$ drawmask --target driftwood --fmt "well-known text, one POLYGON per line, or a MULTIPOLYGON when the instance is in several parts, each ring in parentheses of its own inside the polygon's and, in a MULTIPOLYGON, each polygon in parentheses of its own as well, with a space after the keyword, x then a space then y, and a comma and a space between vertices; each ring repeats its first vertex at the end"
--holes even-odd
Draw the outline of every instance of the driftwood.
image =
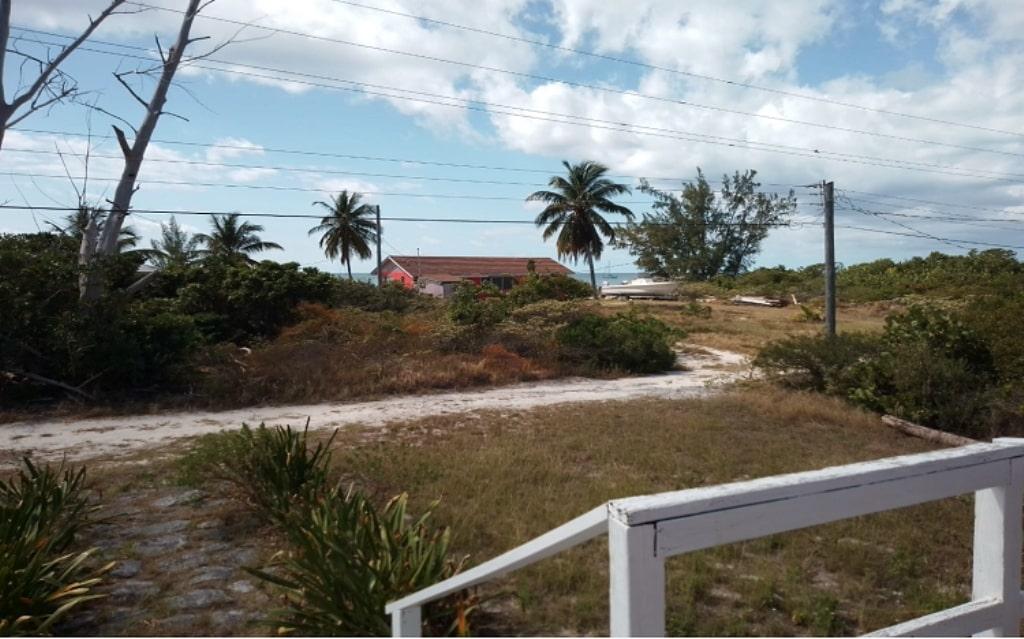
MULTIPOLYGON (((86 399, 92 400, 93 396, 79 387, 75 387, 60 381, 42 376, 31 372, 19 370, 13 370, 8 372, 16 376, 20 376, 30 380, 49 385, 59 388, 75 396, 86 399)), ((83 386, 93 380, 88 380, 83 386)))
POLYGON ((916 424, 891 415, 884 415, 881 419, 885 424, 909 435, 930 441, 950 446, 961 446, 978 443, 976 440, 916 424))
POLYGON ((745 296, 737 295, 730 299, 733 304, 748 305, 771 307, 780 307, 784 306, 783 300, 758 296, 745 296))

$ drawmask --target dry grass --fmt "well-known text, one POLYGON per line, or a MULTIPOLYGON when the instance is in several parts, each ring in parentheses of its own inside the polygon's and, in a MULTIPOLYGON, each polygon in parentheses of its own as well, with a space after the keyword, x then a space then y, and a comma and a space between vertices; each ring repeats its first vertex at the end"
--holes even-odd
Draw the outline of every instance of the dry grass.
MULTIPOLYGON (((892 432, 873 416, 819 396, 760 389, 703 400, 623 402, 566 406, 511 415, 494 413, 433 418, 389 429, 369 440, 351 433, 344 435, 336 457, 337 469, 384 497, 405 490, 420 507, 440 498, 437 516, 455 530, 455 549, 471 555, 470 565, 491 558, 611 498, 726 482, 928 450, 930 444, 892 432)), ((955 499, 677 557, 669 562, 669 632, 673 634, 848 634, 864 632, 967 600, 969 578, 971 500, 955 499)), ((537 634, 607 633, 607 559, 605 542, 593 542, 485 588, 484 595, 500 595, 485 606, 482 631, 537 634)))
MULTIPOLYGON (((711 310, 711 317, 701 318, 685 313, 687 302, 665 301, 635 301, 601 300, 598 307, 606 312, 619 312, 632 308, 652 315, 672 325, 684 329, 688 334, 687 343, 734 351, 752 355, 770 341, 791 335, 820 333, 822 324, 804 321, 804 314, 798 305, 775 308, 735 305, 721 301, 713 301, 707 304, 711 310)), ((841 306, 838 312, 837 323, 840 331, 879 331, 883 328, 885 316, 895 309, 889 302, 857 305, 841 306)))

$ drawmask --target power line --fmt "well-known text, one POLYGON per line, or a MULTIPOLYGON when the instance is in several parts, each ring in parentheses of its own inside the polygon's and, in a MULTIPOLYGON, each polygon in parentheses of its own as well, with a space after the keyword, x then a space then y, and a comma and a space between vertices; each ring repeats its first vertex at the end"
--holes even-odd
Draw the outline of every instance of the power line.
POLYGON ((839 191, 903 201, 913 202, 934 205, 947 208, 951 206, 957 209, 972 209, 974 210, 1006 213, 1005 209, 965 204, 951 204, 951 203, 896 195, 862 191, 848 189, 839 189, 839 191))
MULTIPOLYGON (((416 57, 479 69, 498 72, 541 81, 557 83, 602 92, 623 95, 688 107, 819 128, 907 142, 911 142, 970 151, 1018 157, 1024 157, 1023 153, 986 148, 892 134, 882 132, 800 120, 706 104, 598 85, 480 65, 388 49, 381 49, 387 52, 416 57)), ((210 62, 243 66, 279 73, 294 73, 298 75, 308 75, 299 72, 208 58, 210 62)), ((90 40, 94 43, 154 53, 147 48, 100 40, 90 40)), ((62 34, 19 27, 14 27, 19 30, 54 37, 71 38, 62 34)), ((116 55, 120 54, 83 47, 79 50, 116 55)), ((309 77, 328 79, 327 77, 308 73, 309 77)), ((53 44, 37 40, 26 40, 44 45, 53 44)), ((358 43, 341 41, 352 46, 365 46, 358 43)), ((336 78, 329 78, 335 81, 349 81, 336 78)))
MULTIPOLYGON (((1024 178, 1024 174, 1007 173, 911 160, 854 154, 774 143, 761 142, 632 123, 625 123, 488 102, 482 100, 443 95, 299 72, 276 69, 272 71, 304 77, 319 77, 353 86, 341 86, 320 82, 248 72, 233 68, 225 68, 193 63, 192 67, 219 72, 374 96, 473 111, 496 115, 668 139, 672 139, 831 161, 946 175, 1017 183, 1024 178), (547 114, 551 118, 520 112, 547 114)), ((131 58, 150 59, 113 52, 80 47, 79 51, 84 51, 131 58)), ((261 69, 268 67, 207 59, 208 62, 261 69)))
POLYGON ((938 238, 917 233, 907 233, 871 228, 855 226, 838 226, 837 224, 836 228, 840 228, 880 234, 927 239, 935 239, 946 242, 956 242, 975 245, 1016 250, 1024 250, 1024 246, 1019 246, 950 238, 938 238))
MULTIPOLYGON (((207 166, 248 170, 262 170, 314 174, 319 175, 337 175, 399 179, 492 185, 537 187, 541 188, 549 186, 544 183, 530 183, 526 182, 443 177, 439 176, 426 176, 347 171, 320 168, 215 162, 202 160, 192 160, 177 158, 147 158, 146 162, 181 164, 192 166, 207 166)), ((66 155, 82 158, 87 157, 85 153, 66 151, 6 147, 2 151, 7 152, 47 155, 66 155)), ((89 153, 88 158, 95 159, 123 160, 122 156, 89 153)), ((663 192, 677 192, 681 189, 657 189, 663 192)), ((658 178, 667 180, 670 178, 658 178)), ((766 193, 779 194, 773 192, 766 193)))
MULTIPOLYGON (((876 108, 837 100, 781 90, 732 80, 644 63, 634 60, 551 44, 540 41, 483 30, 421 16, 413 15, 343 0, 333 0, 340 3, 365 9, 374 10, 441 25, 522 42, 529 44, 620 63, 643 67, 744 88, 752 89, 866 111, 947 125, 967 128, 1020 137, 1024 134, 1017 132, 876 108)), ((199 14, 200 18, 256 28, 285 34, 383 51, 403 55, 421 55, 362 44, 324 36, 260 25, 255 25, 217 16, 199 14)), ((463 65, 486 70, 505 71, 467 63, 447 60, 430 56, 421 56, 437 61, 463 65)), ((138 2, 129 2, 137 6, 181 14, 184 11, 138 2)))
MULTIPOLYGON (((256 212, 187 210, 177 209, 131 209, 130 214, 141 213, 154 215, 211 216, 220 216, 236 214, 242 217, 321 220, 324 216, 315 214, 256 212)), ((382 216, 381 221, 402 222, 480 224, 523 224, 536 226, 535 220, 526 219, 447 218, 407 217, 403 216, 382 216)), ((0 205, 0 210, 58 212, 78 212, 78 207, 14 205, 0 205)), ((750 223, 723 223, 722 226, 734 226, 792 228, 801 228, 806 225, 813 225, 817 223, 800 220, 793 223, 750 223)), ((609 221, 612 226, 626 226, 629 222, 609 221)), ((647 223, 657 226, 673 226, 673 224, 647 223)))

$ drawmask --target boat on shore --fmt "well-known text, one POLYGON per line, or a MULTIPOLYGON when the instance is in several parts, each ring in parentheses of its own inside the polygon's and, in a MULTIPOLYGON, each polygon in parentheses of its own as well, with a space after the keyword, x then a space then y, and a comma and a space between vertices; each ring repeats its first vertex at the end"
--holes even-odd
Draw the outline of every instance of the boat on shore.
POLYGON ((605 282, 601 286, 600 293, 602 297, 624 298, 675 299, 677 295, 678 282, 667 280, 651 278, 637 278, 632 280, 618 284, 611 285, 605 282))

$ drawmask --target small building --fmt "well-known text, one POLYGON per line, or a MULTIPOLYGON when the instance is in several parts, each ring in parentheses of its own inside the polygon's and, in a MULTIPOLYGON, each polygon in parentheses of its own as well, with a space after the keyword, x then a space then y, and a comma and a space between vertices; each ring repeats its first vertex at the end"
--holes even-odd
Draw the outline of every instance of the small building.
POLYGON ((572 271, 551 258, 539 257, 470 257, 448 256, 389 256, 382 262, 381 269, 386 279, 437 297, 449 297, 460 282, 471 281, 477 284, 490 283, 504 291, 509 289, 532 272, 542 275, 571 275, 572 271))

